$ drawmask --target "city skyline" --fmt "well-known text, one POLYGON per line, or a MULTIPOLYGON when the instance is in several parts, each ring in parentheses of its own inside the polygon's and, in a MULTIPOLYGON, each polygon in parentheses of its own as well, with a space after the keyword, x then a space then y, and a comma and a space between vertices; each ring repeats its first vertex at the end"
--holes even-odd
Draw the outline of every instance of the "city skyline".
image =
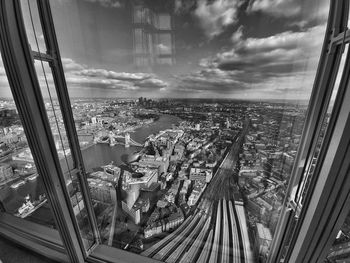
MULTIPOLYGON (((130 60, 134 51, 130 48, 131 24, 127 2, 121 1, 96 0, 72 1, 63 0, 51 2, 53 13, 67 84, 71 97, 102 97, 137 98, 141 96, 152 98, 219 98, 264 100, 269 99, 309 99, 323 40, 328 7, 325 2, 309 1, 305 3, 301 1, 233 1, 217 0, 208 2, 200 0, 194 1, 175 1, 174 7, 176 64, 137 69, 130 60)), ((0 66, 0 74, 1 96, 8 97, 10 93, 3 66, 0 66)), ((41 29, 36 26, 36 32, 41 52, 45 49, 41 29)), ((149 1, 148 6, 152 9, 157 9, 157 1, 149 1)), ((32 30, 28 28, 30 45, 34 42, 32 30)), ((39 82, 45 85, 43 74, 38 70, 39 82)), ((161 43, 159 48, 166 50, 170 48, 161 43)), ((46 71, 49 82, 53 80, 51 75, 46 71)), ((41 66, 37 61, 36 65, 39 70, 41 66)), ((38 21, 34 20, 34 24, 38 25, 38 21)))

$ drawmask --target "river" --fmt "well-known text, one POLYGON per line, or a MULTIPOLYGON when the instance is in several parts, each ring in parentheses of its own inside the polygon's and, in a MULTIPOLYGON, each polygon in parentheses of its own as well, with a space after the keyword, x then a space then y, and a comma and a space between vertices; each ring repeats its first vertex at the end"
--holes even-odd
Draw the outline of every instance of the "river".
MULTIPOLYGON (((90 172, 94 169, 107 164, 113 161, 114 164, 119 165, 128 160, 129 156, 140 150, 140 147, 131 146, 127 148, 122 145, 118 144, 112 147, 107 144, 95 144, 86 148, 82 149, 82 154, 86 171, 90 172)), ((40 194, 44 193, 44 187, 40 176, 34 181, 29 181, 25 184, 15 189, 10 188, 10 184, 8 184, 0 190, 0 197, 4 204, 6 210, 10 213, 15 213, 19 207, 23 202, 25 196, 29 193, 32 199, 33 200, 38 198, 40 194)), ((159 119, 153 123, 149 124, 148 125, 137 129, 133 132, 129 134, 133 140, 139 143, 143 144, 146 139, 149 135, 158 133, 159 131, 171 128, 173 124, 178 124, 180 120, 178 117, 169 115, 161 115, 159 119)), ((52 217, 48 212, 50 208, 43 206, 32 214, 32 215, 26 218, 32 221, 51 226, 54 224, 52 217)), ((68 164, 72 164, 70 160, 68 164)))

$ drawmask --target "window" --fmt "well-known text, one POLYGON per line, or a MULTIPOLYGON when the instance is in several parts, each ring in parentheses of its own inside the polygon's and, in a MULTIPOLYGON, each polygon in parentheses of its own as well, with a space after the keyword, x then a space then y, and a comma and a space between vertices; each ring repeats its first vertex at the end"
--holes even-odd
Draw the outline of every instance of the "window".
MULTIPOLYGON (((329 248, 336 232, 345 218, 343 205, 339 204, 334 211, 330 212, 336 198, 345 204, 348 189, 340 186, 345 177, 341 169, 346 162, 337 165, 335 156, 346 156, 339 140, 347 142, 345 131, 347 109, 342 98, 347 98, 347 70, 348 38, 346 26, 348 4, 341 0, 331 6, 331 15, 326 26, 328 5, 327 1, 302 3, 277 3, 269 9, 259 0, 248 3, 217 1, 40 1, 20 1, 29 49, 34 62, 23 68, 33 69, 27 74, 36 78, 32 85, 39 105, 43 111, 42 127, 50 149, 50 154, 40 167, 52 162, 56 164, 55 173, 60 187, 51 197, 57 221, 59 210, 66 214, 57 225, 67 249, 76 241, 68 253, 78 263, 81 259, 111 261, 112 254, 130 261, 205 262, 230 261, 255 262, 309 261, 326 258, 321 248, 329 248), (328 167, 335 166, 338 172, 332 179, 328 167), (331 185, 339 188, 338 194, 331 193, 331 185), (321 52, 321 41, 326 33, 326 41, 321 52), (326 218, 334 223, 327 228, 326 218), (317 230, 316 225, 323 226, 325 231, 317 230)), ((56 177, 51 174, 45 177, 50 183, 56 177)), ((35 103, 28 102, 26 107, 36 107, 35 103)))
MULTIPOLYGON (((105 166, 111 163, 116 171, 116 207, 95 209, 97 218, 104 222, 106 231, 101 231, 102 243, 161 260, 184 259, 186 250, 191 251, 192 261, 201 257, 244 257, 251 262, 256 257, 266 258, 280 214, 299 143, 321 46, 319 44, 304 60, 294 60, 293 53, 301 54, 312 48, 310 41, 313 37, 324 38, 325 22, 318 22, 317 26, 285 32, 281 29, 271 37, 243 36, 242 28, 236 25, 232 35, 242 35, 234 41, 227 35, 224 44, 217 40, 226 27, 211 28, 216 24, 205 24, 206 14, 200 14, 201 10, 210 12, 210 4, 207 9, 199 4, 177 13, 171 4, 139 2, 115 7, 82 1, 63 3, 51 1, 51 6, 78 134, 90 134, 89 141, 80 140, 86 171, 90 173, 90 190, 94 193, 99 179, 109 176, 105 166), (250 101, 222 100, 222 96, 234 98, 251 95, 271 89, 271 98, 263 101, 250 101), (250 60, 260 64, 261 70, 249 65, 238 65, 238 59, 250 60), (268 61, 253 57, 255 52, 260 56, 274 56, 268 61), (290 48, 282 44, 285 38, 293 39, 290 48), (201 40, 189 37, 199 29, 201 40), (223 254, 217 252, 219 246, 228 247, 223 254), (225 45, 231 46, 231 50, 219 51, 225 45), (209 55, 206 50, 216 51, 218 55, 209 55), (276 80, 283 81, 284 86, 276 86, 276 80), (219 231, 228 232, 228 236, 222 236, 219 231), (95 97, 107 97, 111 99, 91 99, 95 97), (152 132, 156 137, 147 139, 152 132), (222 195, 217 193, 217 189, 222 189, 222 195), (195 19, 199 20, 199 25, 194 24, 195 19), (69 45, 72 40, 78 45, 69 45), (148 181, 136 179, 140 176, 148 181), (208 249, 215 252, 205 254, 208 249), (238 244, 230 247, 229 242, 238 244), (84 22, 77 25, 77 19, 84 22), (264 77, 264 83, 257 82, 264 77), (198 95, 204 99, 197 101, 198 95)), ((98 206, 104 201, 96 195, 91 197, 98 206)), ((258 30, 271 35, 265 25, 258 30)), ((239 7, 228 6, 230 11, 239 7)))
POLYGON ((26 130, 23 126, 22 122, 25 117, 21 114, 16 106, 11 90, 1 55, 0 58, 0 146, 0 216, 1 234, 10 239, 15 239, 21 237, 31 237, 25 244, 44 255, 59 261, 67 261, 65 250, 59 235, 56 222, 48 196, 47 189, 41 171, 36 165, 38 161, 33 154, 33 146, 27 136, 30 131, 26 130), (40 240, 46 240, 48 243, 44 246, 40 245, 40 240))
POLYGON ((32 153, 28 144, 26 135, 22 125, 20 117, 13 99, 7 79, 5 70, 3 66, 2 60, 0 60, 0 67, 2 71, 1 80, 1 134, 0 151, 1 155, 0 170, 0 205, 2 213, 6 212, 19 218, 22 218, 51 228, 55 228, 55 224, 46 195, 46 191, 41 178, 36 168, 32 153))

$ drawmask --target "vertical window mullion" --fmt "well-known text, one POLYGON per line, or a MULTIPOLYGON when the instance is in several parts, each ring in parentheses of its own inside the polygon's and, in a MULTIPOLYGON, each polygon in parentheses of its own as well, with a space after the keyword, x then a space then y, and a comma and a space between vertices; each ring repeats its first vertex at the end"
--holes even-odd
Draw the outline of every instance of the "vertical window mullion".
MULTIPOLYGON (((289 238, 292 238, 290 245, 287 252, 287 259, 295 243, 302 221, 302 217, 305 211, 307 204, 305 200, 305 206, 302 211, 302 215, 297 215, 298 204, 295 204, 295 197, 292 193, 293 188, 298 187, 302 181, 304 173, 312 160, 313 155, 326 113, 327 107, 331 97, 342 54, 342 45, 332 45, 332 40, 339 35, 346 25, 348 8, 346 8, 348 1, 331 1, 330 12, 326 33, 320 60, 308 111, 302 138, 294 166, 291 179, 288 187, 284 206, 282 212, 281 220, 279 221, 276 233, 278 233, 272 242, 269 258, 269 262, 279 262, 282 256, 284 250, 283 246, 287 244, 289 238), (295 229, 287 222, 290 220, 290 214, 297 220, 295 229), (288 205, 292 201, 295 207, 288 205)), ((313 191, 312 187, 310 187, 308 195, 313 191)), ((317 178, 313 178, 312 181, 317 181, 317 178)))
POLYGON ((0 0, 0 7, 1 12, 0 27, 1 36, 0 40, 1 51, 3 58, 11 89, 19 112, 22 117, 23 125, 27 135, 29 145, 33 152, 33 156, 39 173, 42 175, 43 181, 57 226, 71 262, 83 262, 84 256, 78 248, 79 238, 75 230, 75 224, 68 201, 67 192, 63 190, 65 185, 53 139, 45 112, 45 108, 40 91, 39 83, 34 68, 33 60, 27 39, 19 1, 12 1, 0 0))
POLYGON ((47 54, 53 58, 50 64, 52 71, 56 90, 60 106, 70 145, 72 155, 75 166, 79 171, 77 175, 88 214, 88 218, 94 235, 95 241, 99 242, 100 238, 97 223, 92 204, 85 171, 82 155, 80 149, 79 143, 69 97, 62 64, 53 21, 49 1, 47 0, 37 0, 39 10, 39 14, 43 30, 44 37, 47 48, 47 54))

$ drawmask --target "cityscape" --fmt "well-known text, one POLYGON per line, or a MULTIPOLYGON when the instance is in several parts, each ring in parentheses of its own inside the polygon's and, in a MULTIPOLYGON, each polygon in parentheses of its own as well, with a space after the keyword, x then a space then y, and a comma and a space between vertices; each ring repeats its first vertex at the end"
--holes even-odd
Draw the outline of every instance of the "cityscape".
MULTIPOLYGON (((166 262, 230 262, 236 260, 249 263, 255 259, 264 260, 267 256, 279 216, 301 135, 307 106, 292 103, 219 100, 153 99, 140 98, 136 99, 72 99, 72 108, 86 171, 89 188, 102 240, 106 244, 166 262)), ((2 99, 1 104, 2 125, 1 136, 1 201, 3 210, 32 221, 55 227, 49 212, 44 218, 44 210, 49 210, 46 198, 13 101, 2 99)), ((47 103, 47 111, 63 171, 72 168, 68 140, 65 136, 63 121, 58 114, 53 114, 56 105, 47 103)), ((86 216, 81 194, 75 178, 67 176, 66 180, 75 214, 81 218, 86 216)), ((88 231, 81 222, 81 231, 88 231)))
MULTIPOLYGON (((271 245, 277 230, 278 222, 284 208, 292 209, 299 216, 328 123, 332 105, 328 109, 313 159, 297 189, 291 189, 300 199, 296 203, 286 202, 287 191, 300 144, 326 27, 329 1, 201 0, 49 0, 54 28, 59 50, 48 50, 46 37, 36 1, 20 1, 29 47, 32 53, 39 91, 52 134, 52 139, 71 204, 85 249, 90 249, 96 237, 92 230, 81 185, 85 182, 96 219, 100 239, 103 244, 163 262, 266 262, 270 254, 271 245), (83 163, 82 167, 77 167, 71 154, 72 138, 66 132, 66 121, 62 115, 63 106, 62 97, 67 90, 83 163), (57 67, 64 72, 64 77, 57 74, 57 67), (81 172, 83 180, 77 177, 77 171, 81 172)), ((0 212, 57 230, 41 175, 38 171, 8 81, 5 68, 0 57, 0 212)), ((344 247, 350 244, 350 216, 340 230, 326 261, 332 263, 343 257, 344 247)))

